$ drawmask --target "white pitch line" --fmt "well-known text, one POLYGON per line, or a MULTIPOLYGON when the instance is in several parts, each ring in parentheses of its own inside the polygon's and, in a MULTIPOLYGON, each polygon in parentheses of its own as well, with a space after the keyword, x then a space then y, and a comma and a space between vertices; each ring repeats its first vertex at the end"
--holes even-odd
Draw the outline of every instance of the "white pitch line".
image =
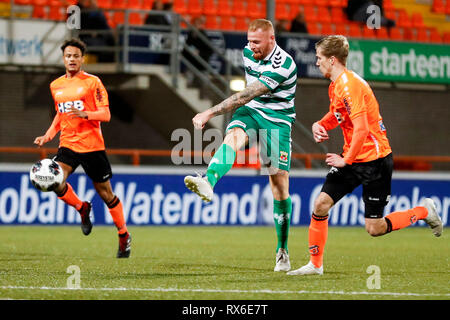
POLYGON ((282 294, 320 294, 343 295, 374 295, 397 296, 415 296, 419 297, 432 296, 441 296, 446 297, 450 296, 450 293, 404 293, 369 291, 359 291, 361 292, 353 291, 315 291, 301 290, 297 291, 283 290, 271 290, 267 289, 257 290, 221 289, 205 289, 183 288, 104 288, 74 288, 54 287, 10 286, 0 286, 0 289, 16 289, 21 290, 25 289, 34 290, 52 290, 59 291, 57 290, 74 291, 78 290, 83 291, 130 291, 153 292, 189 292, 212 293, 249 293, 282 294))

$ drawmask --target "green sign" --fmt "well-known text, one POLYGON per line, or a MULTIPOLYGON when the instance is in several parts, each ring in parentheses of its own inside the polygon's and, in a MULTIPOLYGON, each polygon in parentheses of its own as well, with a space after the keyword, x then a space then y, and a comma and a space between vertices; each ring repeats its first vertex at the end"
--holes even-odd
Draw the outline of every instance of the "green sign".
POLYGON ((439 83, 450 84, 450 45, 422 44, 403 42, 356 41, 354 40, 349 40, 350 50, 347 67, 361 75, 365 80, 392 81, 423 83, 439 83))

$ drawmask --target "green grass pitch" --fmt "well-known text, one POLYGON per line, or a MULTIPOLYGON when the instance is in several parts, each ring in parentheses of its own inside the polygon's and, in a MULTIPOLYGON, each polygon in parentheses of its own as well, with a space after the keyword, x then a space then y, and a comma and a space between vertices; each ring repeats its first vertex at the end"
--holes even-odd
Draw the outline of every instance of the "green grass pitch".
MULTIPOLYGON (((0 259, 0 299, 118 299, 185 300, 290 300, 325 299, 344 300, 351 299, 366 300, 395 299, 450 300, 450 274, 448 230, 439 238, 434 237, 428 227, 409 228, 378 238, 371 238, 362 227, 330 227, 324 260, 324 276, 288 276, 284 273, 273 272, 276 240, 275 227, 175 226, 129 227, 133 237, 131 258, 127 259, 116 259, 117 237, 114 227, 94 226, 91 236, 83 236, 78 226, 1 226, 0 259), (68 273, 69 265, 79 269, 79 288, 68 289, 68 283, 73 286, 76 273, 68 273), (379 273, 367 273, 369 266, 378 269, 379 273), (379 289, 375 288, 378 280, 379 289)), ((308 262, 307 240, 308 227, 292 227, 290 232, 289 251, 293 270, 308 262)))

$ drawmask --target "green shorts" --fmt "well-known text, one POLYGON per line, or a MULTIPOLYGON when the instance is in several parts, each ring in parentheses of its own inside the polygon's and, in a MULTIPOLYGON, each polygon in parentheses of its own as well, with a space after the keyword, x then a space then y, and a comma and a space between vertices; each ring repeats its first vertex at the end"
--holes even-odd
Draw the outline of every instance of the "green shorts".
POLYGON ((247 134, 249 138, 249 145, 250 147, 259 142, 259 150, 262 165, 276 168, 288 171, 290 170, 291 154, 291 127, 286 123, 270 121, 262 116, 256 111, 246 106, 242 106, 235 111, 225 131, 226 134, 230 129, 237 127, 242 128, 247 134))

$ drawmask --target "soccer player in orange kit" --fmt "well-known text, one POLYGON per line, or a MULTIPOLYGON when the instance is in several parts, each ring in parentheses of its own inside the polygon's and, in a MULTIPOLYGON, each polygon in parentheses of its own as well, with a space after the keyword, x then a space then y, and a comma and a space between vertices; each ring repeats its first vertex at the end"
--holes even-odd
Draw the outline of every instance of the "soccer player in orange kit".
POLYGON ((323 257, 328 231, 328 212, 340 199, 362 184, 365 209, 365 229, 372 236, 380 236, 406 227, 420 220, 424 220, 432 229, 433 234, 438 237, 442 234, 443 226, 432 199, 426 197, 420 206, 404 211, 391 213, 383 217, 383 211, 390 198, 393 163, 392 153, 376 98, 367 82, 354 72, 345 68, 349 47, 347 39, 340 35, 330 35, 316 42, 317 65, 324 76, 332 81, 329 87, 330 110, 321 120, 313 124, 312 132, 317 143, 323 142, 329 138, 327 132, 340 125, 343 133, 345 143, 342 155, 327 153, 326 162, 331 168, 320 193, 315 201, 309 229, 309 242, 310 262, 297 270, 289 271, 287 275, 323 275, 323 257))
POLYGON ((96 76, 87 73, 82 70, 86 45, 78 39, 65 40, 61 47, 66 74, 53 81, 50 85, 51 92, 55 103, 56 114, 50 127, 44 135, 35 138, 34 143, 40 147, 54 138, 56 134, 60 132, 60 142, 58 152, 54 159, 60 165, 64 172, 64 182, 54 191, 60 199, 77 210, 81 217, 81 226, 83 234, 90 235, 92 224, 90 219, 91 203, 80 200, 66 179, 80 164, 93 182, 95 189, 107 206, 118 231, 119 243, 117 258, 129 258, 131 249, 131 236, 127 229, 124 217, 122 203, 113 192, 110 181, 112 174, 111 167, 105 151, 105 147, 100 125, 101 122, 110 122, 108 95, 100 79, 96 76))

